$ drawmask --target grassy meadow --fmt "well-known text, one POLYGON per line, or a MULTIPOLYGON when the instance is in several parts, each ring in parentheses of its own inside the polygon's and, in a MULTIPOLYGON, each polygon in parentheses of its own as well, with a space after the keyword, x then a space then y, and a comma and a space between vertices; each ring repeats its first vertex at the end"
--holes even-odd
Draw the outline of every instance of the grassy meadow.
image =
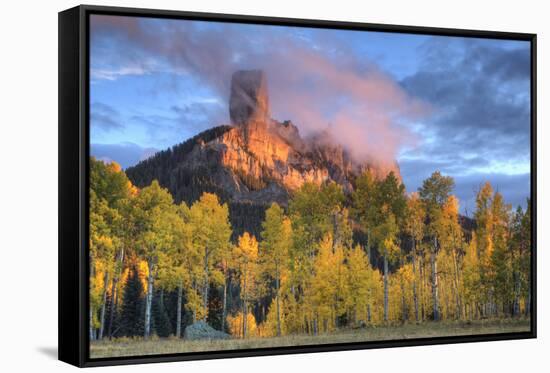
POLYGON ((90 353, 91 358, 114 357, 179 353, 278 347, 360 342, 453 336, 525 332, 530 330, 530 319, 493 319, 495 320, 457 321, 451 321, 397 324, 387 326, 369 327, 362 329, 350 329, 317 335, 289 335, 280 337, 235 339, 225 340, 209 340, 189 341, 173 338, 152 338, 148 340, 141 338, 124 338, 91 342, 90 353))

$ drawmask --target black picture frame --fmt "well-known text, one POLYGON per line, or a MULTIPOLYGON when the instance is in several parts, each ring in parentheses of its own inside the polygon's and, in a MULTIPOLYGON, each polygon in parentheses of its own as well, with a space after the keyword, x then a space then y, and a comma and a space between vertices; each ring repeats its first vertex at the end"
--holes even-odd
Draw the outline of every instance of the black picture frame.
POLYGON ((59 68, 58 72, 59 94, 59 243, 58 251, 59 275, 59 360, 81 367, 241 357, 396 347, 536 338, 537 333, 536 290, 537 265, 536 244, 537 209, 536 186, 536 107, 537 103, 536 76, 536 34, 390 25, 334 21, 267 17, 114 7, 81 5, 59 13, 59 68), (532 288, 531 307, 531 330, 528 332, 383 341, 241 350, 93 359, 89 358, 88 321, 89 299, 88 234, 89 144, 89 18, 91 14, 149 17, 271 25, 277 25, 400 33, 439 35, 529 41, 531 46, 531 170, 532 228, 531 283, 532 288))

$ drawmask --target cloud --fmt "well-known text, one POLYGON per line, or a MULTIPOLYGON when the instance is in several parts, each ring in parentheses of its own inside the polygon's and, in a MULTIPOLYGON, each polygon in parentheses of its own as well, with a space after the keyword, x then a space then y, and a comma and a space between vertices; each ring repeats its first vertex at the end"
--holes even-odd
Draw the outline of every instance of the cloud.
POLYGON ((171 105, 163 114, 151 114, 139 113, 131 116, 129 120, 142 124, 149 138, 153 143, 172 144, 179 141, 183 141, 190 136, 203 131, 211 127, 225 123, 226 112, 226 108, 221 106, 218 101, 202 100, 196 101, 187 101, 177 105, 171 105), (184 138, 180 138, 180 136, 188 136, 184 138))
POLYGON ((105 104, 101 102, 92 102, 90 105, 90 120, 92 128, 98 128, 104 131, 109 131, 118 129, 122 129, 124 126, 120 122, 120 113, 114 108, 109 105, 105 104))
MULTIPOLYGON (((510 175, 496 172, 477 172, 463 173, 463 168, 468 168, 468 164, 456 165, 452 162, 443 160, 417 159, 415 160, 404 160, 400 162, 401 173, 406 184, 407 190, 411 192, 416 191, 422 186, 422 182, 429 177, 434 171, 438 170, 442 171, 445 175, 451 176, 455 181, 455 188, 453 192, 460 199, 460 209, 463 214, 467 213, 471 214, 475 208, 475 198, 480 186, 486 182, 490 182, 494 189, 502 193, 507 203, 511 203, 514 206, 526 206, 525 200, 530 196, 530 173, 523 173, 510 175)), ((477 167, 481 164, 488 164, 488 161, 480 159, 470 159, 470 167, 477 167)))
POLYGON ((92 80, 115 80, 122 76, 133 75, 144 75, 150 73, 150 71, 142 66, 126 66, 116 69, 96 69, 94 68, 90 69, 91 77, 92 80))
MULTIPOLYGON (((147 68, 170 69, 210 88, 218 100, 224 104, 226 118, 231 73, 241 69, 263 69, 267 76, 273 116, 280 120, 291 119, 305 135, 328 131, 357 158, 393 162, 402 145, 415 141, 406 124, 426 115, 430 108, 407 93, 396 81, 364 56, 358 56, 343 43, 336 41, 330 31, 266 26, 169 20, 156 20, 125 17, 95 16, 91 18, 92 44, 96 44, 96 60, 102 60, 101 56, 114 49, 120 65, 153 58, 155 62, 147 63, 147 68)), ((106 56, 105 60, 115 63, 113 56, 106 56)))
POLYGON ((91 155, 106 162, 115 161, 121 165, 125 169, 143 160, 148 158, 158 151, 156 148, 145 148, 130 142, 121 142, 123 143, 111 144, 103 144, 91 143, 90 150, 91 155))
POLYGON ((512 48, 504 48, 505 42, 485 42, 478 40, 466 39, 433 38, 424 45, 424 62, 419 71, 401 82, 402 86, 410 93, 431 103, 435 113, 421 129, 429 140, 422 143, 422 151, 427 158, 446 159, 453 162, 454 167, 463 167, 465 173, 469 167, 477 167, 469 162, 469 158, 475 157, 489 161, 497 168, 499 163, 513 161, 525 164, 529 163, 530 135, 530 101, 529 90, 530 68, 530 53, 528 45, 516 45, 512 48))
POLYGON ((117 78, 127 71, 147 75, 169 71, 171 82, 184 82, 185 88, 200 88, 213 103, 186 99, 175 104, 171 101, 162 115, 136 115, 132 118, 145 124, 151 137, 165 137, 184 128, 187 133, 227 122, 230 75, 238 69, 263 69, 267 75, 272 113, 276 119, 293 121, 306 136, 326 130, 358 158, 391 163, 397 156, 408 191, 416 190, 423 179, 437 169, 456 178, 456 192, 466 205, 471 204, 474 188, 486 180, 496 183, 510 202, 521 203, 528 194, 530 102, 530 53, 528 44, 508 41, 441 37, 429 38, 417 52, 419 61, 414 61, 416 73, 397 81, 332 30, 308 29, 237 24, 102 16, 93 15, 91 20, 92 42, 92 67, 118 73, 103 73, 103 79, 117 78))
POLYGON ((409 190, 414 190, 436 169, 456 179, 456 192, 461 200, 463 212, 473 210, 475 192, 481 184, 488 180, 502 192, 506 200, 516 205, 522 204, 529 195, 530 147, 530 54, 529 45, 525 43, 509 43, 505 41, 435 37, 430 39, 421 47, 420 54, 422 59, 419 70, 414 74, 401 80, 401 84, 407 92, 429 102, 434 110, 433 115, 416 129, 423 134, 421 142, 402 153, 399 160, 403 176, 409 190))
POLYGON ((462 213, 467 214, 471 216, 475 210, 475 198, 482 185, 486 182, 490 182, 494 190, 500 192, 504 197, 507 203, 515 207, 520 206, 526 209, 526 200, 530 194, 530 174, 509 175, 503 174, 474 174, 467 176, 460 176, 455 178, 455 193, 460 199, 462 213))
POLYGON ((216 100, 207 100, 205 101, 200 101, 186 102, 179 105, 173 105, 170 109, 175 115, 175 122, 179 124, 180 126, 188 128, 190 127, 199 131, 201 131, 213 126, 223 123, 226 119, 227 106, 221 104, 216 100))

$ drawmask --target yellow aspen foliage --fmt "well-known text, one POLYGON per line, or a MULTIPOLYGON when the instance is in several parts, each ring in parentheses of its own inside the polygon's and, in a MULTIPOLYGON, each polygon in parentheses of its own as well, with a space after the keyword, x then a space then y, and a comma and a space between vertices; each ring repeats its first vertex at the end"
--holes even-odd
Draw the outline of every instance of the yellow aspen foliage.
POLYGON ((281 316, 283 322, 282 327, 283 335, 290 334, 303 333, 305 329, 304 320, 303 316, 305 315, 303 304, 297 302, 295 296, 292 292, 290 288, 285 287, 282 293, 282 298, 283 304, 282 308, 283 312, 281 316))
MULTIPOLYGON (((93 275, 90 280, 90 305, 93 310, 97 310, 101 305, 104 288, 104 281, 105 267, 103 263, 95 261, 95 269, 93 275)), ((99 318, 96 312, 94 316, 92 321, 95 328, 99 328, 100 324, 99 318)))
MULTIPOLYGON (((277 335, 277 324, 278 322, 276 308, 276 299, 274 298, 269 306, 267 315, 266 320, 262 324, 258 325, 258 332, 259 336, 264 337, 272 337, 277 335)), ((281 335, 286 335, 285 321, 285 317, 284 312, 281 312, 280 323, 281 321, 281 335)))
MULTIPOLYGON (((243 338, 243 320, 244 320, 242 312, 239 312, 234 315, 227 315, 227 324, 231 335, 238 338, 243 338)), ((249 312, 246 318, 247 326, 246 338, 256 337, 258 329, 257 327, 256 320, 253 314, 249 312)))
POLYGON ((147 292, 147 279, 149 275, 149 270, 148 266, 147 261, 143 260, 139 260, 137 264, 137 266, 138 276, 142 284, 143 294, 145 295, 147 292))
POLYGON ((433 320, 463 320, 530 315, 531 206, 512 212, 502 196, 486 183, 478 191, 473 219, 462 216, 458 198, 451 194, 454 184, 453 179, 435 171, 422 185, 418 192, 406 195, 404 186, 393 173, 379 180, 368 171, 357 179, 351 196, 335 183, 319 185, 308 183, 292 194, 287 208, 274 203, 267 209, 260 229, 237 236, 229 219, 229 206, 213 193, 203 193, 190 207, 184 202, 176 204, 169 190, 155 180, 140 190, 131 184, 119 164, 90 161, 90 315, 90 340, 124 336, 181 336, 185 325, 201 320, 238 338, 257 338, 330 333, 352 328, 433 320))
POLYGON ((241 315, 243 316, 242 327, 243 329, 242 334, 244 338, 248 336, 249 327, 247 319, 244 319, 244 315, 248 315, 249 311, 249 302, 253 300, 257 289, 256 285, 257 273, 258 249, 258 243, 254 236, 251 235, 246 231, 239 239, 238 245, 233 248, 233 261, 239 277, 240 283, 242 307, 241 315))
POLYGON ((368 322, 368 307, 373 304, 372 283, 372 275, 369 260, 360 246, 356 245, 349 253, 347 262, 348 264, 348 279, 349 295, 347 299, 347 306, 350 311, 351 321, 356 324, 360 321, 368 322))

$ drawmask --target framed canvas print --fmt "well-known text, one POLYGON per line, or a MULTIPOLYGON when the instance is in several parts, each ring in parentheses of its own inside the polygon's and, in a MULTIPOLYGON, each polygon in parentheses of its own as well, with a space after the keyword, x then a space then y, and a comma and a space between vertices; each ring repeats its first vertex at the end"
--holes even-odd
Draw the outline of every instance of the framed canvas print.
POLYGON ((532 34, 430 28, 90 6, 81 6, 59 13, 59 358, 78 367, 106 365, 528 338, 536 337, 536 162, 535 155, 536 91, 536 36, 532 34))

